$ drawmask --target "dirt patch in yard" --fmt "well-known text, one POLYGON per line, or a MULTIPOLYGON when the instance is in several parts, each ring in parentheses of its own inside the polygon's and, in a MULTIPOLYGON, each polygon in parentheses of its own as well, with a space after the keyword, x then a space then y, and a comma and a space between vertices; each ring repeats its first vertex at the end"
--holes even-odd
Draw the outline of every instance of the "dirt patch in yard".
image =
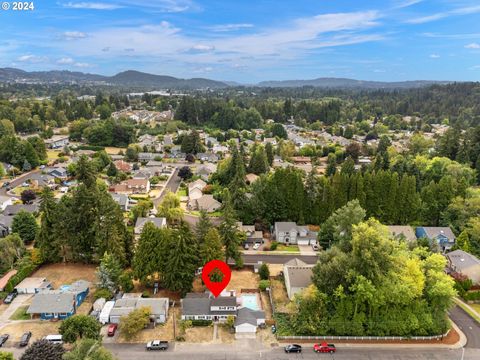
POLYGON ((241 289, 258 289, 259 282, 259 278, 258 274, 253 273, 253 271, 249 270, 233 270, 232 273, 230 282, 228 286, 227 285, 227 290, 236 290, 237 296, 240 294, 241 289))
POLYGON ((283 270, 283 264, 268 264, 270 276, 271 276, 275 277, 280 275, 280 274, 283 270))
POLYGON ((235 334, 231 332, 230 331, 229 329, 224 326, 219 326, 218 329, 218 341, 221 343, 226 344, 233 343, 235 340, 235 334))
POLYGON ((272 311, 268 293, 264 292, 260 293, 261 297, 262 308, 265 312, 266 318, 268 320, 272 319, 272 311))
POLYGON ((126 148, 110 147, 105 147, 105 151, 110 155, 116 155, 121 151, 123 151, 124 154, 126 150, 126 148))
POLYGON ((96 277, 95 273, 96 267, 93 265, 62 263, 44 265, 33 274, 32 277, 45 277, 50 281, 55 289, 59 288, 62 285, 70 284, 78 280, 85 280, 91 282, 90 292, 94 292, 92 290, 96 282, 96 277))
POLYGON ((3 312, 8 308, 8 305, 2 303, 1 305, 0 303, 0 315, 4 313, 3 312))
POLYGON ((24 332, 28 331, 32 331, 32 338, 30 342, 40 339, 50 334, 58 334, 58 329, 61 323, 62 322, 57 322, 43 321, 40 320, 36 321, 25 321, 13 323, 7 325, 0 330, 2 333, 6 333, 10 335, 9 342, 12 345, 16 346, 24 332))
POLYGON ((271 282, 271 288, 273 300, 275 307, 277 312, 281 312, 288 313, 287 304, 288 306, 289 301, 286 289, 284 283, 280 280, 276 279, 272 279, 271 282))
POLYGON ((184 336, 185 338, 185 342, 194 343, 199 343, 212 342, 213 336, 213 326, 208 326, 206 327, 194 327, 187 329, 186 328, 186 332, 184 336))

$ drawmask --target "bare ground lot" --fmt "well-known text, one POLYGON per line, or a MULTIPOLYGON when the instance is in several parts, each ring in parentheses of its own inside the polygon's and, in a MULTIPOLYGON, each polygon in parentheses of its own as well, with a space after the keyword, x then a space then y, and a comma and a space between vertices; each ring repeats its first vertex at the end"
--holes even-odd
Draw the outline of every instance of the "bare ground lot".
POLYGON ((18 343, 23 333, 27 331, 32 331, 32 337, 31 342, 42 338, 50 334, 58 334, 58 328, 62 322, 55 322, 36 320, 34 321, 24 321, 12 323, 5 326, 1 329, 1 333, 5 333, 10 335, 9 342, 8 346, 14 345, 15 347, 18 343))
POLYGON ((90 282, 93 288, 96 282, 95 269, 95 265, 75 264, 69 264, 58 263, 54 264, 44 265, 33 274, 32 277, 44 277, 51 281, 54 288, 56 289, 62 285, 69 284, 78 280, 85 280, 90 282))
POLYGON ((230 332, 225 326, 219 326, 218 329, 218 341, 225 344, 233 343, 235 340, 235 334, 230 332))
MULTIPOLYGON (((254 273, 250 270, 232 270, 231 275, 231 279, 229 283, 226 288, 226 290, 235 290, 237 294, 240 294, 241 289, 258 289, 259 281, 259 275, 254 273)), ((193 292, 204 292, 206 288, 202 283, 201 276, 195 278, 193 285, 193 292)))
POLYGON ((185 342, 192 343, 201 343, 212 342, 213 336, 213 326, 208 326, 206 327, 194 327, 187 329, 186 328, 185 337, 185 342))
POLYGON ((276 279, 272 279, 271 282, 271 288, 273 300, 277 312, 281 312, 288 313, 287 304, 288 306, 289 301, 286 289, 284 283, 280 280, 276 279))

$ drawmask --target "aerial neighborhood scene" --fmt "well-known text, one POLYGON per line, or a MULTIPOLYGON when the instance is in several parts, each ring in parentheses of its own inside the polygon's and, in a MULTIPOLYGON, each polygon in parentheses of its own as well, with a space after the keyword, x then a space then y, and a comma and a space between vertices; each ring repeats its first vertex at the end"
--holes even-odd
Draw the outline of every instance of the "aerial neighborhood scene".
POLYGON ((305 0, 272 2, 193 0, 129 0, 67 1, 2 2, 0 21, 5 38, 0 43, 0 360, 271 359, 426 360, 480 360, 480 63, 479 6, 475 1, 411 0, 314 2, 305 0))

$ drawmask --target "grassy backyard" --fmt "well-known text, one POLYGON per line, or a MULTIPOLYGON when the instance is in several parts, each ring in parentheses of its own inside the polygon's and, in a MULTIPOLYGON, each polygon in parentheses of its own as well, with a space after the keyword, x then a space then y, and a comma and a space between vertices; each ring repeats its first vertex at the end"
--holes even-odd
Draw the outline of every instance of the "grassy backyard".
POLYGON ((177 195, 181 197, 185 196, 185 197, 187 196, 187 192, 186 188, 183 188, 181 186, 177 192, 177 195))

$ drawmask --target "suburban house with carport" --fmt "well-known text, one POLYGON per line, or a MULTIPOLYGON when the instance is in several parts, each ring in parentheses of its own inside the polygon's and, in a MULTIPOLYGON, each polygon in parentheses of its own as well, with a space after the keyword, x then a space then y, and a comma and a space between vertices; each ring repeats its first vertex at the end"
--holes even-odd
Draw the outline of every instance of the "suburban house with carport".
POLYGON ((142 298, 140 294, 125 294, 121 299, 116 300, 108 315, 110 323, 117 324, 120 322, 120 318, 129 314, 134 310, 139 308, 146 307, 151 310, 151 315, 150 319, 153 324, 161 324, 165 323, 168 317, 169 303, 169 298, 142 298))
POLYGON ((79 306, 83 303, 89 292, 90 283, 84 280, 80 280, 68 285, 63 285, 57 290, 41 290, 34 296, 31 305, 26 312, 32 316, 39 315, 42 320, 65 319, 75 314, 79 306))
POLYGON ((449 250, 454 246, 456 238, 452 231, 450 227, 416 227, 416 235, 417 239, 424 238, 428 239, 431 245, 434 241, 438 245, 441 250, 445 252, 445 251, 449 250))

